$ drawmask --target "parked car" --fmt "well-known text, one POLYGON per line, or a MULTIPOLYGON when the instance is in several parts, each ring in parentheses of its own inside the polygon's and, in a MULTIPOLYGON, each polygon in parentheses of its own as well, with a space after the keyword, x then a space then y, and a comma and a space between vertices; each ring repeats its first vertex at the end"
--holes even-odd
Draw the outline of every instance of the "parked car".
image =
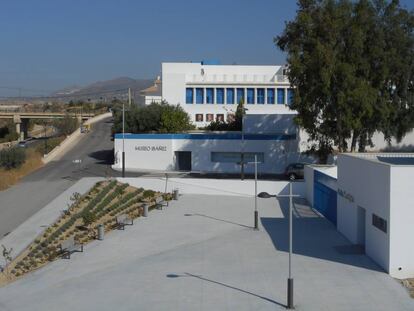
POLYGON ((290 163, 286 168, 285 172, 285 176, 289 178, 290 180, 303 179, 304 177, 304 163, 290 163))

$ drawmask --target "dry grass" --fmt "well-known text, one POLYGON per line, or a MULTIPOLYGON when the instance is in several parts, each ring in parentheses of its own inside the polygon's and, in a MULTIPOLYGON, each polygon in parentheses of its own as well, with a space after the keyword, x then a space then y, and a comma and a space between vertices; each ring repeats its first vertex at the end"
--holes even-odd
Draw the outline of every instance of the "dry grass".
POLYGON ((33 149, 28 149, 27 151, 26 160, 24 164, 20 168, 7 170, 5 169, 0 169, 0 191, 4 190, 19 182, 20 179, 41 167, 43 164, 41 160, 41 155, 33 149))

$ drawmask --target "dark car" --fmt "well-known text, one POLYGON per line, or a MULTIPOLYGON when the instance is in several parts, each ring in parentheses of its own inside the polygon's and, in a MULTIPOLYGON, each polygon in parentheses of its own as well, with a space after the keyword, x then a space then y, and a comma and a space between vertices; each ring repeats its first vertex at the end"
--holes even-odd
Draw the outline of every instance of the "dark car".
POLYGON ((27 141, 21 141, 18 143, 18 147, 25 148, 27 147, 27 141))
POLYGON ((290 180, 303 179, 304 177, 304 163, 290 163, 286 168, 285 172, 285 176, 289 178, 290 180))

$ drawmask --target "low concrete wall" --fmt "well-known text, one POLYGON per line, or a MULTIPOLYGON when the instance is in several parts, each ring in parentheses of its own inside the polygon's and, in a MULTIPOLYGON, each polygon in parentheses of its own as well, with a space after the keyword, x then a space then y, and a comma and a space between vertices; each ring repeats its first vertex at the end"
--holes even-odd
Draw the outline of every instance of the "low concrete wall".
MULTIPOLYGON (((223 195, 229 195, 250 197, 254 197, 254 180, 248 180, 212 179, 178 178, 168 178, 167 187, 167 192, 170 192, 174 189, 178 188, 180 193, 185 194, 223 195)), ((159 178, 139 177, 137 178, 117 178, 120 182, 124 182, 128 183, 132 186, 164 192, 166 184, 166 178, 159 178)), ((258 180, 258 193, 265 191, 271 194, 288 194, 289 190, 288 181, 266 181, 258 180)), ((306 193, 305 182, 293 182, 293 193, 305 197, 306 193)))
MULTIPOLYGON (((58 159, 62 156, 76 144, 82 136, 82 134, 80 130, 80 128, 76 130, 64 140, 61 144, 56 147, 46 155, 43 157, 42 161, 46 164, 53 160, 57 160, 58 159)), ((85 126, 86 125, 95 123, 100 121, 111 116, 113 114, 109 112, 108 113, 102 114, 94 117, 84 122, 85 126)))

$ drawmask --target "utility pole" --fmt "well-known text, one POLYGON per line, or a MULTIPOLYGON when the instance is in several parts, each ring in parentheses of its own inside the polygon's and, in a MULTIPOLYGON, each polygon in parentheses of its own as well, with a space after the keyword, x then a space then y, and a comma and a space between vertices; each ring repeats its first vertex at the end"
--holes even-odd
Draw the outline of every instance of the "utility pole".
POLYGON ((124 179, 125 175, 125 152, 124 148, 125 132, 125 105, 123 101, 122 119, 122 134, 123 132, 122 139, 122 176, 124 179))
POLYGON ((131 95, 131 88, 128 88, 128 100, 129 108, 131 108, 131 102, 132 104, 131 95))

